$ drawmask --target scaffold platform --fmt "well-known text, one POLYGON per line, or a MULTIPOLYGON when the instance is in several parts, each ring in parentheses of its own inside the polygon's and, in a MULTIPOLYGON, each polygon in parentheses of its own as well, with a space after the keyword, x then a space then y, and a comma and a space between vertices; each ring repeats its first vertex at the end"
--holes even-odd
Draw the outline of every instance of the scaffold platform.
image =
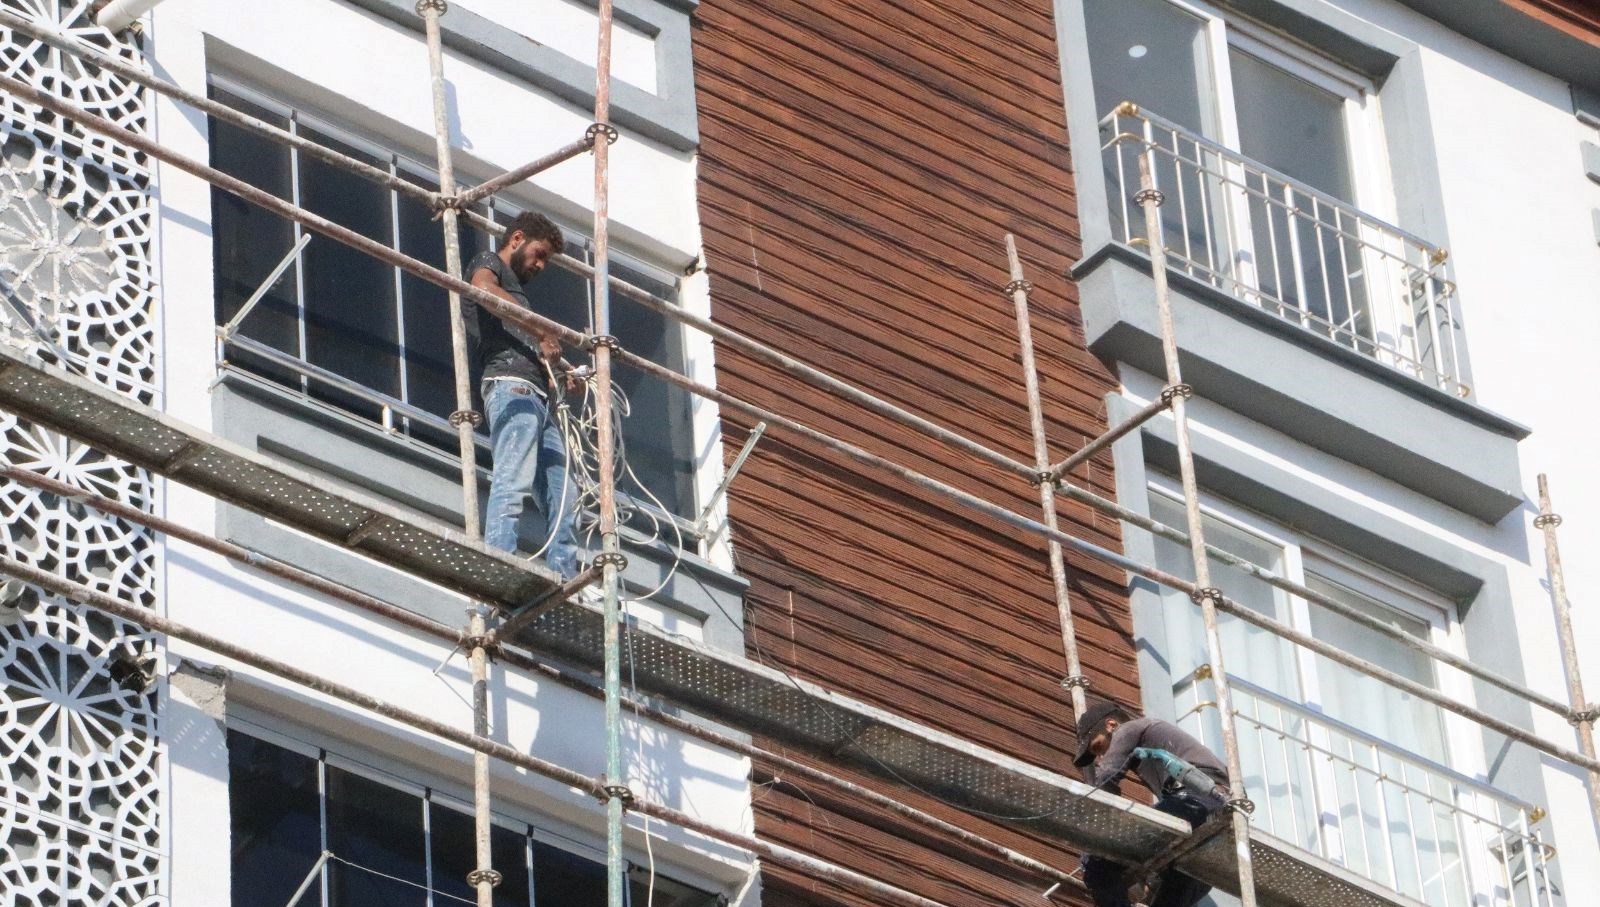
MULTIPOLYGON (((746 659, 638 623, 626 628, 623 645, 638 689, 727 727, 772 737, 835 760, 848 761, 892 783, 913 786, 960 807, 1005 817, 1013 824, 1056 837, 1071 846, 1134 863, 1150 860, 1185 840, 1189 829, 1181 821, 1141 804, 914 722, 746 659)), ((316 478, 283 463, 216 437, 15 350, 0 346, 0 408, 176 481, 464 595, 512 611, 556 589, 556 576, 536 564, 486 548, 458 530, 316 478)), ((1268 907, 1424 907, 1420 904, 1293 846, 1251 836, 1259 901, 1268 907)), ((602 664, 604 619, 598 610, 569 600, 549 607, 508 642, 594 669, 602 664)), ((1239 884, 1232 832, 1219 835, 1181 858, 1176 865, 1222 890, 1236 892, 1239 884)))

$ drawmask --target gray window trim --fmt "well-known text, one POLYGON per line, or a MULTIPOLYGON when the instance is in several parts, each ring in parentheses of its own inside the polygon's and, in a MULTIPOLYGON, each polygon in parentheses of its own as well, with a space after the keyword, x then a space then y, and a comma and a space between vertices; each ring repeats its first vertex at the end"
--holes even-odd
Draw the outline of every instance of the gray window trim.
MULTIPOLYGON (((691 51, 690 18, 699 0, 615 0, 617 18, 656 38, 658 91, 654 94, 620 81, 612 82, 611 117, 616 125, 680 151, 693 151, 699 143, 691 51)), ((440 20, 442 41, 447 48, 491 66, 582 107, 593 107, 596 69, 538 43, 508 27, 454 4, 440 20)), ((414 0, 347 0, 351 3, 413 32, 422 32, 422 21, 415 11, 414 0)))

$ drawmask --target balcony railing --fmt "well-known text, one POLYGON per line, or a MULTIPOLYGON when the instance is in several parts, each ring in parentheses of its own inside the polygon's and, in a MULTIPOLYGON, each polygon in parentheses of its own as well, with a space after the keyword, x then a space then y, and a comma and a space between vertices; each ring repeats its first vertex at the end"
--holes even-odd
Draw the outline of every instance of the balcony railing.
POLYGON ((1132 197, 1139 189, 1138 155, 1148 155, 1154 180, 1166 199, 1160 222, 1171 268, 1416 379, 1465 398, 1471 392, 1461 379, 1458 350, 1460 322, 1445 250, 1167 120, 1125 102, 1101 120, 1103 161, 1106 167, 1113 234, 1125 244, 1144 245, 1146 226, 1132 197))
MULTIPOLYGON (((1346 866, 1352 871, 1434 907, 1560 907, 1562 900, 1548 873, 1555 851, 1532 829, 1543 817, 1544 811, 1448 767, 1406 751, 1230 674, 1247 794, 1257 807, 1252 824, 1262 832, 1346 866)), ((1210 681, 1187 678, 1174 689, 1182 725, 1210 746, 1221 747, 1214 701, 1207 698, 1210 681)))

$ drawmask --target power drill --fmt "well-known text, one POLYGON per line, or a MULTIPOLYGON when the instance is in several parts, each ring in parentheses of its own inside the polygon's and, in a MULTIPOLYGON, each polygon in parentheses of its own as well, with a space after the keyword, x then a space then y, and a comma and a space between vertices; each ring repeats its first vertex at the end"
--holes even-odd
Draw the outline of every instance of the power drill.
POLYGON ((1169 777, 1180 787, 1198 795, 1222 796, 1217 782, 1192 764, 1164 749, 1143 747, 1133 749, 1133 756, 1141 760, 1152 759, 1161 763, 1169 777))

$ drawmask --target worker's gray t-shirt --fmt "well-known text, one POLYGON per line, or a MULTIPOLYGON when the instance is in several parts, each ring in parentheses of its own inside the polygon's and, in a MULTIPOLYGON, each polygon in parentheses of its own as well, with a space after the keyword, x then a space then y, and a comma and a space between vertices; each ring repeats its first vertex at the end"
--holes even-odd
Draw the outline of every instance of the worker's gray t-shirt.
MULTIPOLYGON (((508 326, 494 315, 482 311, 469 300, 463 299, 463 321, 470 349, 475 352, 482 367, 482 378, 519 378, 527 381, 542 392, 548 383, 541 361, 538 340, 519 328, 508 326)), ((532 309, 522 283, 511 268, 495 252, 486 250, 475 256, 465 270, 468 281, 480 270, 489 269, 496 277, 500 287, 525 309, 532 309)))
MULTIPOLYGON (((1096 787, 1114 787, 1137 747, 1144 747, 1165 750, 1193 765, 1222 785, 1227 784, 1227 769, 1219 758, 1190 734, 1171 722, 1156 718, 1144 717, 1122 723, 1113 732, 1108 750, 1094 764, 1091 784, 1096 787)), ((1142 782, 1158 797, 1171 792, 1175 785, 1160 760, 1140 760, 1134 769, 1142 782)))

